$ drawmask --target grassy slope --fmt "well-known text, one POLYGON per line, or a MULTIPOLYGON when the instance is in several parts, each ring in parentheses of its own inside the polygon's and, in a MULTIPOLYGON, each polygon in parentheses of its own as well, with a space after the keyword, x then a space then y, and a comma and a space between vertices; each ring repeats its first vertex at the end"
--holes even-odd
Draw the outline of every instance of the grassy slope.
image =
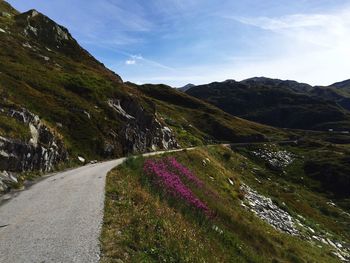
MULTIPOLYGON (((313 173, 318 174, 318 177, 311 174, 305 168, 311 162, 317 162, 322 159, 322 163, 330 167, 336 166, 342 159, 350 156, 349 147, 344 145, 342 146, 319 144, 311 145, 309 143, 298 147, 292 146, 272 146, 276 150, 287 150, 295 155, 295 159, 293 163, 287 167, 283 173, 270 170, 264 161, 252 156, 250 153, 259 148, 256 146, 236 149, 239 153, 249 158, 254 166, 260 169, 254 173, 248 173, 246 179, 253 188, 257 189, 262 193, 270 196, 280 204, 286 203, 290 213, 303 215, 313 227, 321 229, 327 229, 336 234, 340 238, 346 240, 350 240, 350 234, 349 227, 350 221, 348 216, 344 212, 350 212, 350 193, 347 187, 345 191, 341 191, 346 181, 349 185, 350 179, 349 173, 345 173, 341 170, 323 176, 324 167, 314 167, 313 173), (334 207, 328 203, 331 200, 336 203, 339 207, 334 207), (333 185, 329 183, 329 176, 332 177, 333 185), (336 188, 331 188, 334 184, 338 184, 336 188), (345 181, 341 182, 341 178, 345 181)), ((343 164, 342 169, 348 169, 349 164, 343 164)))
POLYGON ((305 217, 308 225, 318 229, 326 230, 338 239, 349 242, 349 219, 340 214, 342 210, 336 207, 331 207, 327 204, 329 200, 323 195, 315 192, 299 183, 294 182, 266 168, 264 164, 257 160, 249 159, 240 154, 221 147, 212 147, 189 151, 172 154, 182 163, 186 165, 205 183, 206 188, 216 193, 217 197, 207 194, 202 190, 193 188, 194 192, 216 213, 216 218, 206 219, 181 203, 165 196, 156 188, 151 186, 142 171, 143 158, 128 160, 124 165, 110 173, 107 179, 104 223, 101 237, 103 256, 101 262, 150 262, 339 262, 330 253, 329 247, 325 246, 321 249, 307 242, 277 231, 240 206, 240 196, 239 185, 242 181, 262 193, 273 198, 274 202, 284 207, 293 215, 297 213, 305 217), (258 183, 252 168, 257 168, 261 171, 258 177, 262 183, 258 183), (222 235, 214 230, 215 226, 224 231, 222 235), (235 187, 229 184, 228 177, 235 181, 235 187), (203 162, 207 157, 211 162, 204 167, 203 162))
POLYGON ((268 138, 273 139, 279 139, 288 138, 287 134, 277 129, 238 118, 230 115, 222 111, 215 107, 181 92, 177 90, 164 85, 147 85, 137 86, 129 83, 129 85, 135 87, 139 90, 156 105, 157 112, 164 120, 175 132, 183 146, 199 145, 204 142, 213 142, 224 141, 231 142, 260 141, 268 138))
MULTIPOLYGON (((120 84, 118 76, 114 75, 80 48, 75 41, 70 42, 66 49, 79 50, 81 55, 80 60, 70 56, 67 50, 62 51, 51 46, 41 40, 23 36, 23 28, 18 20, 13 17, 0 17, 0 26, 8 33, 2 33, 1 37, 0 62, 0 95, 5 101, 0 101, 0 105, 11 104, 25 107, 37 114, 56 130, 63 134, 67 145, 73 154, 78 152, 89 157, 94 157, 101 154, 104 140, 109 126, 118 125, 118 121, 108 115, 109 110, 106 101, 108 97, 118 96, 123 97, 126 93, 125 88, 120 84), (90 113, 92 118, 88 120, 84 110, 90 113), (58 127, 56 123, 63 123, 63 128, 58 127), (24 47, 23 44, 29 44, 32 48, 24 47), (104 121, 104 117, 109 117, 109 122, 104 121), (50 60, 46 61, 42 56, 47 56, 50 60)), ((6 3, 1 1, 0 10, 6 10, 6 3)), ((37 19, 42 19, 43 15, 39 15, 37 19)), ((12 11, 14 16, 17 12, 12 11)))

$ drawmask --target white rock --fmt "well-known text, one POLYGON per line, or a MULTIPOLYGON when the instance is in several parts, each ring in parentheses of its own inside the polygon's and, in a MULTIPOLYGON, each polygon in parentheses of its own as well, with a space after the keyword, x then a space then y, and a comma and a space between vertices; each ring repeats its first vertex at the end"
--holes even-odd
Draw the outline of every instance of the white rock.
POLYGON ((212 229, 220 234, 223 234, 225 232, 217 226, 215 225, 213 225, 212 229))
POLYGON ((126 113, 126 111, 122 108, 120 104, 120 100, 117 100, 115 101, 111 99, 107 101, 108 105, 112 108, 118 113, 128 119, 134 119, 136 118, 126 113))
MULTIPOLYGON (((247 210, 247 208, 254 213, 263 220, 265 221, 275 228, 279 230, 287 233, 293 235, 298 235, 299 231, 295 228, 294 219, 286 212, 275 205, 270 198, 268 198, 259 194, 248 186, 242 183, 241 188, 245 195, 244 197, 247 204, 245 207, 247 210)), ((243 206, 243 201, 241 205, 243 206)))
POLYGON ((31 17, 35 17, 36 16, 40 14, 35 10, 32 10, 30 14, 31 17))
POLYGON ((69 40, 69 38, 68 34, 64 31, 62 29, 60 26, 56 25, 56 30, 59 37, 63 40, 69 40))
POLYGON ((90 119, 91 119, 91 115, 86 111, 85 112, 85 109, 83 113, 90 119))
POLYGON ((0 156, 7 158, 10 156, 8 153, 3 150, 0 150, 0 156))
POLYGON ((234 186, 234 182, 229 178, 228 179, 229 183, 233 186, 234 186))
POLYGON ((167 132, 171 132, 170 128, 165 126, 164 125, 163 130, 167 132))
POLYGON ((85 163, 85 159, 83 157, 79 156, 78 155, 78 159, 81 163, 85 163))
POLYGON ((310 227, 307 227, 310 232, 315 233, 315 230, 310 227))
POLYGON ((327 239, 327 241, 332 247, 337 248, 337 247, 334 243, 334 242, 327 238, 326 241, 327 239))
POLYGON ((32 138, 31 137, 30 142, 33 146, 37 147, 39 139, 39 133, 37 128, 31 123, 30 122, 29 126, 32 138))

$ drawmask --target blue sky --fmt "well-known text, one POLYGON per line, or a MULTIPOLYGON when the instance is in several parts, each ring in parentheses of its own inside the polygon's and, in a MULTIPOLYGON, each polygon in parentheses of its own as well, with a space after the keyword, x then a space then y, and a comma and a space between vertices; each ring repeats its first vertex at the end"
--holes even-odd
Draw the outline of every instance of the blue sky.
POLYGON ((59 23, 67 27, 80 44, 107 66, 127 80, 137 83, 163 83, 175 86, 182 86, 188 83, 198 84, 229 79, 239 80, 256 76, 262 76, 285 79, 291 79, 316 85, 325 85, 350 78, 350 1, 340 0, 166 0, 52 0, 48 1, 36 0, 27 1, 19 0, 8 0, 14 7, 21 11, 25 11, 34 8, 47 15, 59 23))

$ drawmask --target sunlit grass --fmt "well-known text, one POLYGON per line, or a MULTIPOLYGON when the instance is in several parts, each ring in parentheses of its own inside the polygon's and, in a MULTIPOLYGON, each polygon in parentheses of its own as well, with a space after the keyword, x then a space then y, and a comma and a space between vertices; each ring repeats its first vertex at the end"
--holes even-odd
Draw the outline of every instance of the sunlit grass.
MULTIPOLYGON (((225 148, 211 147, 193 151, 186 151, 169 155, 175 156, 177 161, 188 168, 204 185, 204 189, 187 183, 197 198, 206 203, 213 215, 208 217, 189 206, 181 199, 169 195, 157 184, 152 183, 152 179, 143 172, 144 158, 129 159, 124 165, 110 173, 107 179, 104 223, 101 237, 103 257, 101 262, 115 262, 119 259, 125 262, 339 262, 329 255, 329 250, 318 248, 296 237, 292 237, 277 231, 240 206, 240 200, 242 196, 239 189, 240 181, 251 181, 247 177, 250 165, 244 157, 225 148), (235 183, 233 187, 229 182, 228 177, 235 183)), ((161 160, 166 157, 160 157, 155 159, 161 160)))

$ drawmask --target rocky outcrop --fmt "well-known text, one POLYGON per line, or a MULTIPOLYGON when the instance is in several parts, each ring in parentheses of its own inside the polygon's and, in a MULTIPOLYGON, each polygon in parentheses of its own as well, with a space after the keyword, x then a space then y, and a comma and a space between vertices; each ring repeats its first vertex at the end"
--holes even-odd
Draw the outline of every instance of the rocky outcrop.
POLYGON ((16 21, 22 25, 24 29, 23 32, 26 37, 32 37, 41 39, 46 38, 46 42, 49 42, 49 44, 54 44, 58 47, 64 46, 64 41, 73 41, 73 39, 66 28, 57 24, 53 21, 47 17, 35 10, 30 10, 27 12, 23 13, 16 16, 16 21))
POLYGON ((252 155, 266 162, 267 165, 272 169, 282 171, 282 170, 293 162, 295 158, 294 154, 290 153, 285 150, 276 150, 269 148, 265 147, 267 148, 263 148, 253 151, 252 150, 252 155))
MULTIPOLYGON (((162 124, 161 120, 156 117, 155 111, 151 112, 147 111, 136 101, 129 99, 120 100, 118 99, 110 99, 106 102, 113 110, 116 115, 116 118, 120 119, 120 118, 124 119, 124 123, 119 131, 115 131, 114 134, 123 148, 123 153, 138 153, 150 151, 154 151, 159 149, 164 150, 175 148, 180 148, 173 133, 170 128, 162 124)), ((105 147, 111 151, 112 145, 109 144, 105 147)))
POLYGON ((271 199, 266 197, 259 194, 248 186, 242 183, 241 189, 244 194, 244 201, 242 202, 242 206, 248 209, 253 212, 259 217, 277 229, 292 235, 298 235, 299 232, 294 223, 292 217, 288 213, 281 209, 273 203, 271 199))
POLYGON ((67 161, 68 155, 61 140, 56 137, 50 130, 40 119, 37 115, 35 115, 24 108, 20 109, 1 108, 2 114, 6 114, 20 122, 26 124, 31 134, 31 138, 28 142, 2 137, 0 135, 0 172, 0 192, 7 190, 10 184, 17 182, 17 174, 26 171, 35 171, 48 172, 53 170, 54 166, 63 161, 67 161))
POLYGON ((273 203, 272 199, 262 195, 245 184, 241 184, 241 190, 244 194, 244 198, 241 204, 244 208, 252 212, 257 216, 278 230, 291 235, 307 240, 312 244, 321 247, 326 246, 331 247, 333 255, 335 256, 344 262, 350 262, 350 245, 338 240, 334 240, 328 232, 327 235, 308 226, 305 218, 299 215, 296 217, 291 217, 293 216, 273 203))

